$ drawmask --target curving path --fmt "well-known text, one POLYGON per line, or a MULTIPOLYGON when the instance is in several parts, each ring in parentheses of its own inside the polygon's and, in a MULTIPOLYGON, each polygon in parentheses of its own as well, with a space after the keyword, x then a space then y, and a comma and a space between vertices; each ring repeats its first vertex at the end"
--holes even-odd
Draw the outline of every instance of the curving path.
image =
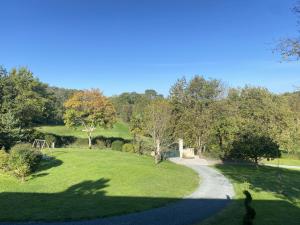
POLYGON ((68 222, 63 222, 45 223, 41 222, 23 223, 0 223, 0 225, 11 225, 15 224, 20 225, 79 225, 191 225, 200 222, 216 213, 225 207, 230 201, 234 194, 233 188, 231 184, 222 174, 207 166, 199 159, 188 159, 172 158, 171 161, 178 164, 184 165, 191 168, 197 172, 201 178, 201 183, 195 192, 181 200, 177 202, 169 204, 165 207, 153 209, 147 211, 120 216, 113 217, 88 221, 68 222))

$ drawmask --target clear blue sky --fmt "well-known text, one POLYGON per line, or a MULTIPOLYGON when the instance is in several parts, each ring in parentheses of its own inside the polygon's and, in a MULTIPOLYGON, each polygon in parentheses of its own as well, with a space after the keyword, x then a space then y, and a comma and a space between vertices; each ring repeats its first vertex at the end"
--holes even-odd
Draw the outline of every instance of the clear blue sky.
POLYGON ((0 0, 0 64, 9 69, 15 66, 27 66, 43 81, 56 86, 72 88, 101 88, 107 96, 127 91, 142 91, 149 88, 156 89, 159 93, 167 94, 171 85, 182 76, 191 77, 196 74, 221 79, 229 86, 242 86, 247 84, 264 86, 275 92, 293 91, 295 86, 300 86, 300 62, 288 63, 279 63, 280 58, 272 53, 275 41, 282 37, 297 35, 296 17, 290 12, 295 0, 183 0, 97 0, 0 0))

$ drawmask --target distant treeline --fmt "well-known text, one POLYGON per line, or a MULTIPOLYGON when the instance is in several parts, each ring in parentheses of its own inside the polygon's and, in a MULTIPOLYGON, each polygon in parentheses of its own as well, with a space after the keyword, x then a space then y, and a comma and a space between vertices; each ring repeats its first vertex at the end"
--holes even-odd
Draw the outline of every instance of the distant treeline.
MULTIPOLYGON (((209 153, 225 158, 249 158, 256 160, 260 157, 274 157, 279 154, 278 149, 294 152, 298 150, 300 133, 300 92, 296 91, 292 93, 275 94, 262 87, 225 88, 220 80, 206 79, 201 76, 195 76, 192 80, 180 79, 171 87, 169 96, 165 97, 154 90, 147 90, 143 93, 130 92, 108 98, 115 107, 118 117, 129 124, 134 137, 143 136, 153 137, 160 132, 160 137, 169 142, 160 144, 168 145, 178 138, 183 138, 187 146, 195 148, 200 154, 209 153), (168 120, 168 124, 162 124, 166 121, 158 122, 156 127, 151 126, 157 121, 153 116, 158 117, 162 116, 168 120), (164 130, 154 131, 160 125, 164 125, 164 130), (248 152, 246 157, 244 157, 244 152, 248 152)), ((9 148, 14 142, 26 139, 29 130, 40 124, 64 124, 64 102, 72 95, 79 90, 51 87, 35 77, 31 71, 23 67, 9 71, 0 66, 0 148, 3 146, 9 148)))

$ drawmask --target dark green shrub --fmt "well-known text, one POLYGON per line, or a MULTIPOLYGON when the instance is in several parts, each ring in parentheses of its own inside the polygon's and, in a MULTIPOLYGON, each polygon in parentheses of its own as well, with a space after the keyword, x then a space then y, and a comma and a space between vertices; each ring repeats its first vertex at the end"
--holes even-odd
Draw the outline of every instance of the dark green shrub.
POLYGON ((117 140, 113 142, 111 146, 112 150, 121 151, 122 151, 122 147, 124 144, 124 142, 119 140, 117 140))
POLYGON ((50 146, 48 147, 51 147, 52 143, 56 143, 56 137, 54 135, 48 134, 46 136, 45 134, 45 139, 46 143, 50 146))
POLYGON ((93 144, 96 148, 101 149, 105 149, 106 147, 106 143, 102 140, 97 139, 95 140, 94 140, 93 144))
POLYGON ((253 135, 254 134, 248 134, 242 136, 238 139, 233 142, 233 147, 230 152, 227 153, 226 158, 227 159, 241 160, 252 161, 256 163, 262 158, 268 158, 273 159, 281 156, 281 155, 278 144, 273 141, 270 137, 253 135))
POLYGON ((134 145, 129 143, 127 143, 122 146, 122 150, 123 152, 127 152, 134 153, 135 151, 134 145))
POLYGON ((24 181, 26 176, 27 176, 32 172, 34 172, 37 168, 42 159, 42 154, 38 150, 31 148, 31 146, 27 144, 21 144, 14 146, 10 152, 8 162, 8 166, 9 170, 11 170, 14 175, 24 181))
POLYGON ((88 139, 86 138, 75 138, 77 139, 73 141, 75 142, 73 142, 68 146, 72 147, 87 148, 88 146, 88 139))
POLYGON ((25 129, 27 130, 23 130, 22 133, 21 141, 27 143, 33 143, 35 139, 43 139, 45 138, 45 134, 37 130, 33 129, 25 129))
POLYGON ((9 154, 4 151, 4 149, 0 149, 0 169, 5 170, 6 170, 8 166, 8 162, 9 154))

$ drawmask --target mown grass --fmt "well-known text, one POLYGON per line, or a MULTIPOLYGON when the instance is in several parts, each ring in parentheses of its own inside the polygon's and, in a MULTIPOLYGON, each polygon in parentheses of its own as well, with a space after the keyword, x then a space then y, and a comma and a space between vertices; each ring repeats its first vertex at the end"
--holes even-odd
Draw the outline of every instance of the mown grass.
POLYGON ((190 169, 166 161, 158 165, 154 165, 154 160, 150 157, 108 150, 68 149, 56 149, 52 154, 55 159, 44 161, 40 167, 39 171, 27 178, 26 182, 22 183, 18 180, 6 174, 0 173, 0 221, 37 221, 70 220, 89 219, 109 216, 144 210, 155 207, 161 206, 167 203, 178 199, 192 192, 198 184, 198 177, 196 173, 190 169))
POLYGON ((283 225, 287 224, 292 225, 298 225, 300 220, 300 171, 260 166, 258 167, 253 166, 231 165, 217 165, 216 168, 222 172, 227 177, 231 180, 235 188, 236 196, 230 206, 217 215, 200 224, 203 225, 238 225, 242 224, 242 220, 245 212, 244 205, 244 199, 243 190, 249 190, 253 198, 252 206, 256 209, 257 216, 254 222, 255 225, 283 225))
POLYGON ((266 164, 275 165, 279 165, 277 164, 281 165, 286 166, 284 165, 289 166, 300 166, 300 161, 299 159, 283 158, 278 158, 280 159, 268 160, 270 161, 266 160, 263 160, 262 163, 266 164))
MULTIPOLYGON (((132 139, 132 137, 129 131, 128 125, 125 123, 120 121, 116 123, 112 129, 106 129, 99 127, 97 127, 93 134, 94 137, 99 136, 107 137, 111 137, 127 139, 132 139)), ((72 136, 78 138, 87 138, 87 134, 81 130, 85 129, 83 127, 71 128, 61 125, 59 126, 46 126, 36 127, 37 130, 44 133, 54 134, 60 136, 72 136)))

